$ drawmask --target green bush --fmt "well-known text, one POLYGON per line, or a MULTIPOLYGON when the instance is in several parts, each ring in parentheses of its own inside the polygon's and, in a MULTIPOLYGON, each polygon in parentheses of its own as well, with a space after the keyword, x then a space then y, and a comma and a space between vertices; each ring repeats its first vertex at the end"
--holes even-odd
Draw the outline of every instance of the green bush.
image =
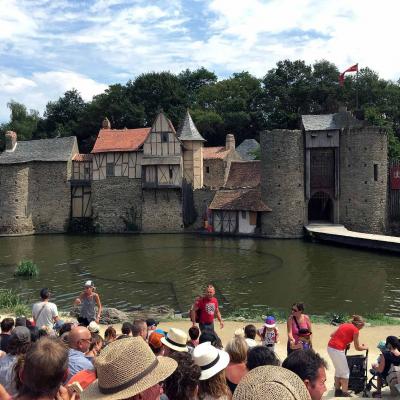
POLYGON ((29 317, 31 313, 31 312, 27 304, 17 304, 12 310, 15 317, 22 317, 20 316, 29 317))
POLYGON ((34 277, 38 275, 39 271, 37 266, 33 261, 29 260, 22 260, 18 265, 14 275, 16 276, 29 277, 34 277))
POLYGON ((9 311, 13 311, 16 307, 22 304, 24 304, 19 295, 11 289, 2 289, 4 290, 0 290, 0 309, 4 309, 9 311))

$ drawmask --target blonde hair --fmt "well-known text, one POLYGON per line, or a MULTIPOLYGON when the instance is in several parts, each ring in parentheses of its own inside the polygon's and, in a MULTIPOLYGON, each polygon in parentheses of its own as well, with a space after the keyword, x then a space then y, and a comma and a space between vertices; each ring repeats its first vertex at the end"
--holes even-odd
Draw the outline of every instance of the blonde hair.
POLYGON ((230 358, 230 361, 236 363, 242 363, 246 361, 248 348, 247 342, 246 342, 244 337, 243 336, 235 335, 233 339, 230 340, 227 344, 225 348, 225 351, 229 354, 230 358))
POLYGON ((201 400, 207 395, 211 396, 216 399, 225 395, 230 398, 230 391, 226 383, 225 370, 223 370, 218 373, 210 378, 206 380, 199 380, 199 396, 201 400))

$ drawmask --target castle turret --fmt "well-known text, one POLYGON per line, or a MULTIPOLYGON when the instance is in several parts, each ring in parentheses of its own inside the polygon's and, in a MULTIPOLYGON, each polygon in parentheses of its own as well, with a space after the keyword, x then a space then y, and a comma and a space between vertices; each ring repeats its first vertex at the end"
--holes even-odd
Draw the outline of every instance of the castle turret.
POLYGON ((194 189, 201 188, 203 185, 203 143, 205 140, 198 131, 190 115, 189 111, 187 111, 182 124, 178 132, 178 136, 184 147, 183 156, 184 178, 188 182, 192 183, 194 189))

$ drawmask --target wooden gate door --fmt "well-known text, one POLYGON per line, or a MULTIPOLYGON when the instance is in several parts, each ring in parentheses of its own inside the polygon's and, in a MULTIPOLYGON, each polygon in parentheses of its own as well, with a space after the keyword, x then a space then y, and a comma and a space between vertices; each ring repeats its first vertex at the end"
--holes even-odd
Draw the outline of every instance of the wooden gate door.
POLYGON ((72 218, 92 218, 91 190, 91 186, 73 186, 71 189, 72 211, 72 218))

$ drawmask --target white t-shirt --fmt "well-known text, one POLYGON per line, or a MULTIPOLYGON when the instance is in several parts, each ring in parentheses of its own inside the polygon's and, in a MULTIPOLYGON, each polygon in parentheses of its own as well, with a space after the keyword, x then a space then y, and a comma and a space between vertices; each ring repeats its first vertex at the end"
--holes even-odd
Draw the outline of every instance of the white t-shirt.
POLYGON ((52 328, 54 324, 54 318, 58 316, 58 312, 57 307, 54 303, 48 302, 43 302, 43 301, 34 304, 32 308, 32 315, 35 321, 38 328, 45 326, 52 328))

